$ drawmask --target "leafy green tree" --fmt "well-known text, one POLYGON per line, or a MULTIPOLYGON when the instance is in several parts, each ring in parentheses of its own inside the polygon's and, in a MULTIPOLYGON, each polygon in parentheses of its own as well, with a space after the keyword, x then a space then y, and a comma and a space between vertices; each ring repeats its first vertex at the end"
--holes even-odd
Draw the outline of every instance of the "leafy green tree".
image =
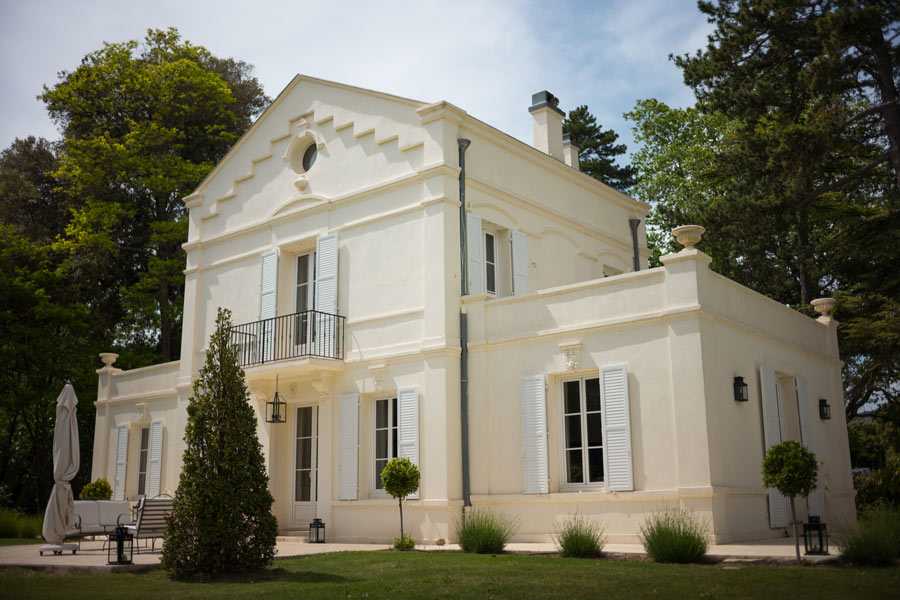
POLYGON ((807 497, 817 486, 817 463, 815 455, 800 443, 793 440, 789 440, 772 446, 767 452, 762 465, 763 481, 765 486, 775 488, 783 495, 790 499, 791 512, 795 538, 795 551, 798 564, 801 563, 799 543, 798 521, 796 515, 794 498, 798 496, 807 497))
POLYGON ((603 130, 585 104, 571 111, 563 122, 563 131, 570 135, 571 142, 579 148, 579 167, 581 171, 619 191, 628 191, 634 184, 634 170, 630 165, 620 166, 616 163, 616 158, 626 153, 626 145, 615 143, 619 136, 613 129, 603 130))
POLYGON ((273 498, 269 490, 262 450, 256 434, 257 421, 252 407, 235 345, 231 343, 231 312, 220 308, 203 367, 193 385, 193 394, 187 407, 188 419, 185 430, 186 449, 172 516, 166 533, 162 559, 163 567, 176 577, 204 577, 218 574, 256 571, 271 563, 274 557, 277 521, 271 510, 273 498))
POLYGON ((17 226, 0 223, 0 373, 0 502, 13 505, 29 514, 44 510, 52 485, 52 442, 56 400, 67 379, 71 379, 79 396, 78 417, 83 464, 73 484, 78 488, 89 479, 94 419, 93 400, 96 388, 96 378, 91 357, 98 350, 91 335, 88 309, 73 292, 72 283, 65 271, 63 258, 49 246, 37 244, 23 235, 17 226))
POLYGON ((74 71, 62 71, 55 86, 45 87, 41 98, 64 136, 56 176, 70 198, 78 200, 64 240, 72 253, 81 257, 81 266, 87 274, 106 274, 107 314, 115 315, 116 337, 153 345, 157 361, 178 358, 183 296, 183 251, 180 244, 186 240, 186 210, 181 199, 194 189, 269 102, 246 62, 216 58, 204 48, 182 40, 176 29, 149 30, 144 42, 107 43, 102 49, 88 54, 74 71))
POLYGON ((380 475, 385 489, 393 498, 398 499, 400 515, 401 542, 405 538, 404 534, 402 508, 402 499, 413 493, 419 488, 420 474, 418 467, 405 457, 393 459, 387 463, 380 475))
POLYGON ((55 237, 63 232, 69 217, 69 201, 59 189, 60 183, 52 174, 59 166, 54 145, 42 138, 38 139, 31 136, 25 139, 15 139, 11 145, 0 153, 0 222, 15 226, 28 239, 45 244, 53 241, 55 237))

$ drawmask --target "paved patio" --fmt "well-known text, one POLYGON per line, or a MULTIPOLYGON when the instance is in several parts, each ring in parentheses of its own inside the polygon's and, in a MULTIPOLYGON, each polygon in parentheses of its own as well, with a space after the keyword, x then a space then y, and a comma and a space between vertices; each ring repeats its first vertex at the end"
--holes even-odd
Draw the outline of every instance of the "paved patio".
MULTIPOLYGON (((100 540, 82 542, 80 550, 75 554, 67 553, 62 555, 38 554, 41 546, 37 544, 0 547, 0 567, 12 566, 63 571, 86 570, 94 572, 135 572, 159 568, 161 556, 159 541, 154 551, 142 547, 140 553, 135 552, 133 565, 107 565, 107 552, 100 540)), ((794 546, 792 538, 782 538, 737 544, 715 545, 710 548, 708 555, 734 561, 755 561, 759 560, 789 562, 794 559, 794 546)), ((277 542, 276 557, 283 557, 346 551, 371 551, 386 550, 391 547, 386 544, 348 544, 340 543, 308 544, 302 537, 280 536, 277 542)), ((513 543, 506 546, 509 552, 545 554, 555 553, 557 548, 551 543, 513 543)), ((644 555, 643 547, 638 544, 608 544, 604 549, 607 554, 644 555)), ((459 551, 459 546, 455 544, 418 546, 419 551, 459 551)), ((833 553, 828 556, 806 556, 803 558, 816 562, 832 560, 837 556, 833 553)))

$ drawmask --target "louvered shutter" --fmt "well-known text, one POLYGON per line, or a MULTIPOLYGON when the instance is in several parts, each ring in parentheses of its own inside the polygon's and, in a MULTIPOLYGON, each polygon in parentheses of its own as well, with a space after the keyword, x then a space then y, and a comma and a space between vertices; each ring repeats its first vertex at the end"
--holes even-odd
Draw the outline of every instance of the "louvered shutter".
MULTIPOLYGON (((398 457, 407 458, 415 465, 419 465, 419 396, 417 387, 407 387, 398 389, 398 457)), ((406 497, 414 500, 419 498, 419 489, 415 492, 406 497)))
POLYGON ((359 394, 343 394, 340 399, 339 465, 338 481, 339 491, 339 500, 356 500, 358 496, 358 414, 359 394))
POLYGON ((536 375, 522 378, 521 382, 523 437, 523 472, 524 494, 541 494, 549 492, 549 483, 547 451, 547 426, 544 375, 536 375))
POLYGON ((466 233, 468 289, 468 294, 475 294, 485 291, 484 238, 482 228, 482 221, 481 217, 470 212, 466 216, 467 229, 466 233))
POLYGON ((278 262, 278 257, 275 251, 262 255, 261 260, 260 293, 259 318, 262 322, 259 332, 260 337, 259 344, 260 362, 266 362, 274 359, 275 342, 274 337, 274 319, 276 315, 277 280, 278 262))
MULTIPOLYGON (((774 370, 768 366, 760 365, 760 376, 762 396, 765 450, 782 442, 783 438, 776 378, 774 370)), ((770 527, 786 527, 789 523, 789 500, 774 488, 768 488, 768 497, 770 516, 770 527)))
POLYGON ((633 491, 633 476, 630 425, 630 407, 626 365, 616 365, 603 368, 600 373, 604 453, 605 488, 609 490, 618 491, 633 491))
POLYGON ((512 250, 513 286, 513 295, 519 295, 528 294, 530 291, 530 262, 528 248, 528 235, 516 230, 511 230, 512 250))
POLYGON ((160 484, 161 462, 163 435, 162 420, 155 420, 151 422, 150 433, 150 439, 146 495, 151 498, 158 496, 160 492, 160 484))
POLYGON ((332 315, 337 315, 338 299, 338 268, 339 262, 337 233, 318 237, 317 244, 316 265, 315 302, 314 308, 317 312, 315 322, 314 354, 329 358, 335 357, 336 337, 337 333, 336 320, 332 315))
POLYGON ((125 482, 127 462, 128 438, 128 433, 129 429, 127 424, 122 424, 117 427, 118 433, 114 480, 114 491, 113 500, 124 500, 125 482))
MULTIPOLYGON (((814 407, 810 402, 807 379, 798 375, 795 379, 802 442, 809 451, 815 453, 813 430, 814 407)), ((808 515, 821 516, 821 506, 820 491, 818 487, 810 493, 807 499, 808 515)))

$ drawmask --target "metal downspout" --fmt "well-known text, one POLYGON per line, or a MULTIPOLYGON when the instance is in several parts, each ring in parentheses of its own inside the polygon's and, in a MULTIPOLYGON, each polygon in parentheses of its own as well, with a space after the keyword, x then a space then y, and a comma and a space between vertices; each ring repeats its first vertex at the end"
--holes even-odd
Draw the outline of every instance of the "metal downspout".
POLYGON ((630 218, 629 223, 631 228, 631 232, 633 244, 633 259, 634 271, 636 272, 640 270, 639 250, 638 243, 638 237, 637 233, 640 222, 640 219, 636 218, 630 218))
MULTIPOLYGON (((470 492, 468 410, 468 382, 467 317, 465 306, 461 304, 459 325, 460 329, 461 358, 460 373, 460 394, 462 469, 462 491, 464 508, 471 507, 470 492)), ((458 138, 460 172, 459 178, 460 220, 461 293, 462 297, 468 294, 467 271, 466 218, 465 197, 465 152, 471 142, 467 139, 458 138)))

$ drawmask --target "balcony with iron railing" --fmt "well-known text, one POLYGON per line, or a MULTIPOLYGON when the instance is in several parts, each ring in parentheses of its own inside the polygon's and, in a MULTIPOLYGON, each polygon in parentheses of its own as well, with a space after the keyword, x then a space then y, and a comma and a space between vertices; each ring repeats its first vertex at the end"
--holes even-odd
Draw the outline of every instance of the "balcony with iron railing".
POLYGON ((278 361, 297 359, 321 359, 344 360, 344 323, 345 317, 313 310, 312 310, 237 325, 232 328, 231 337, 232 342, 238 349, 240 367, 250 367, 278 361))

